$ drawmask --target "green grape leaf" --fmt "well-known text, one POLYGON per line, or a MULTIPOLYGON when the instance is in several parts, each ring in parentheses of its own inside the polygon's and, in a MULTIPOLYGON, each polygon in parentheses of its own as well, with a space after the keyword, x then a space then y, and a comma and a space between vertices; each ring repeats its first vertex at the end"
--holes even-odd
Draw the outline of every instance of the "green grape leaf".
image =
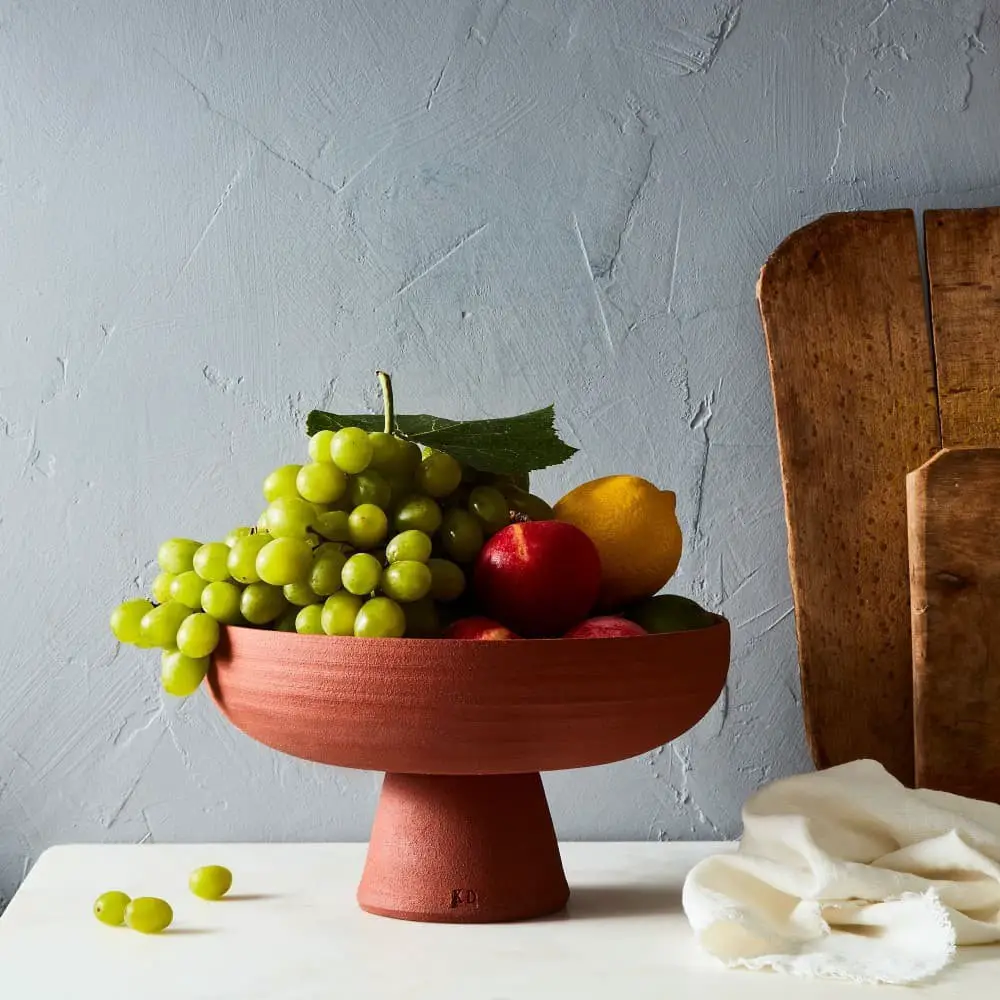
MULTIPOLYGON (((466 421, 459 421, 428 415, 395 415, 396 432, 406 438, 448 454, 477 471, 518 476, 562 463, 578 451, 560 439, 554 427, 554 407, 550 406, 512 417, 466 421)), ((385 421, 381 415, 341 415, 315 410, 307 417, 307 433, 312 435, 322 430, 335 430, 356 425, 368 431, 383 430, 385 421)))

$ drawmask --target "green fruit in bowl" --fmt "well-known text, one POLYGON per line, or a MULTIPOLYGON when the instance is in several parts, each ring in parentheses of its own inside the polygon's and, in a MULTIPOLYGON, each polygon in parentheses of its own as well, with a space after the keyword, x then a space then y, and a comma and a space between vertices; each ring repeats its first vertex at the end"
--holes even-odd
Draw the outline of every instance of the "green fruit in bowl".
POLYGON ((516 520, 525 520, 538 521, 551 520, 555 517, 552 507, 542 498, 515 487, 506 487, 503 491, 507 499, 510 512, 516 520))
MULTIPOLYGON (((552 406, 507 418, 457 421, 423 414, 396 416, 389 375, 376 372, 382 391, 383 425, 368 415, 346 417, 314 410, 307 419, 309 460, 275 467, 262 484, 267 507, 255 520, 253 511, 221 540, 203 542, 187 537, 171 537, 159 546, 151 601, 139 597, 124 601, 111 615, 110 627, 118 641, 164 649, 160 676, 166 693, 185 698, 202 685, 225 626, 266 628, 287 633, 372 638, 435 637, 457 619, 481 615, 480 599, 472 580, 474 564, 484 546, 516 521, 550 520, 554 512, 546 502, 528 493, 531 468, 547 468, 568 458, 575 451, 557 437, 552 406)), ((156 902, 140 901, 133 909, 142 923, 145 909, 160 917, 156 902)), ((561 577, 540 599, 557 599, 567 583, 561 577)))
POLYGON ((703 628, 714 624, 719 620, 717 616, 701 607, 697 602, 679 595, 663 594, 640 601, 623 610, 621 615, 644 628, 648 633, 666 633, 703 628))
POLYGON ((409 638, 436 638, 440 637, 442 629, 440 617, 434 601, 429 597, 425 597, 402 605, 406 624, 405 629, 405 635, 409 638))

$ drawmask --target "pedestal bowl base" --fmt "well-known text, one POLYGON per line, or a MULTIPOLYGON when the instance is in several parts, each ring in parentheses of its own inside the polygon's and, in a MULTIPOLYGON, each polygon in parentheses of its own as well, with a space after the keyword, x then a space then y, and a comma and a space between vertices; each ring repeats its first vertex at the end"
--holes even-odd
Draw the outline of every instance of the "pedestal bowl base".
POLYGON ((383 784, 357 901, 367 912, 400 919, 456 923, 502 922, 529 919, 563 910, 570 895, 540 774, 502 775, 419 775, 388 773, 383 784))
POLYGON ((724 690, 729 661, 730 625, 720 617, 712 626, 673 633, 585 640, 524 639, 514 642, 423 639, 378 639, 310 635, 237 627, 224 628, 207 678, 213 699, 230 722, 249 736, 282 753, 318 763, 386 773, 357 902, 367 911, 401 919, 458 923, 483 923, 529 919, 561 910, 569 893, 539 772, 594 766, 632 758, 679 737, 697 723, 724 690))

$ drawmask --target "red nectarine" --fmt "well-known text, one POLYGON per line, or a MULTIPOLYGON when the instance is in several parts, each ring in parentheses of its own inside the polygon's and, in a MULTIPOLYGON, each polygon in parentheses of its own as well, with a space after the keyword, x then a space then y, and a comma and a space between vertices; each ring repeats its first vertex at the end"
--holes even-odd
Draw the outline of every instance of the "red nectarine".
POLYGON ((615 616, 599 616, 585 620, 565 633, 564 637, 578 639, 625 637, 647 635, 647 631, 637 624, 627 619, 615 616))
POLYGON ((508 640, 521 638, 495 620, 482 616, 477 616, 458 620, 451 624, 444 633, 444 638, 449 639, 482 640, 508 640))
POLYGON ((488 614, 524 636, 557 636, 587 616, 596 602, 601 580, 600 560, 595 546, 586 534, 574 526, 553 520, 511 524, 494 534, 481 551, 475 568, 474 583, 477 596, 488 614))

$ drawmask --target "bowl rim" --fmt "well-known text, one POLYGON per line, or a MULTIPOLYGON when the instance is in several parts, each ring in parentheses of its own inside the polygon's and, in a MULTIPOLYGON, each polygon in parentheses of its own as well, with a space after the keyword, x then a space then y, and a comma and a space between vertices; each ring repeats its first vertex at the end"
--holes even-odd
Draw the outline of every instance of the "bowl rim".
POLYGON ((677 738, 703 717, 724 690, 731 661, 731 624, 720 615, 714 625, 679 632, 603 638, 584 644, 556 639, 495 640, 381 639, 308 635, 236 627, 224 639, 208 675, 212 699, 233 725, 258 742, 295 757, 350 768, 426 774, 506 774, 595 766, 635 756, 677 738), (285 692, 275 707, 274 682, 285 692), (359 735, 374 725, 375 736, 359 735))
POLYGON ((517 637, 513 639, 486 639, 435 637, 408 637, 378 638, 290 632, 282 632, 269 628, 238 625, 224 625, 219 629, 222 636, 235 634, 239 636, 262 635, 280 637, 289 642, 321 643, 325 641, 331 644, 349 646, 358 643, 405 643, 441 649, 441 643, 497 647, 513 643, 547 644, 569 642, 619 643, 624 640, 634 642, 662 641, 670 637, 714 630, 723 624, 731 629, 730 620, 719 614, 705 610, 713 619, 710 625, 664 632, 647 633, 642 635, 587 637, 517 637))

